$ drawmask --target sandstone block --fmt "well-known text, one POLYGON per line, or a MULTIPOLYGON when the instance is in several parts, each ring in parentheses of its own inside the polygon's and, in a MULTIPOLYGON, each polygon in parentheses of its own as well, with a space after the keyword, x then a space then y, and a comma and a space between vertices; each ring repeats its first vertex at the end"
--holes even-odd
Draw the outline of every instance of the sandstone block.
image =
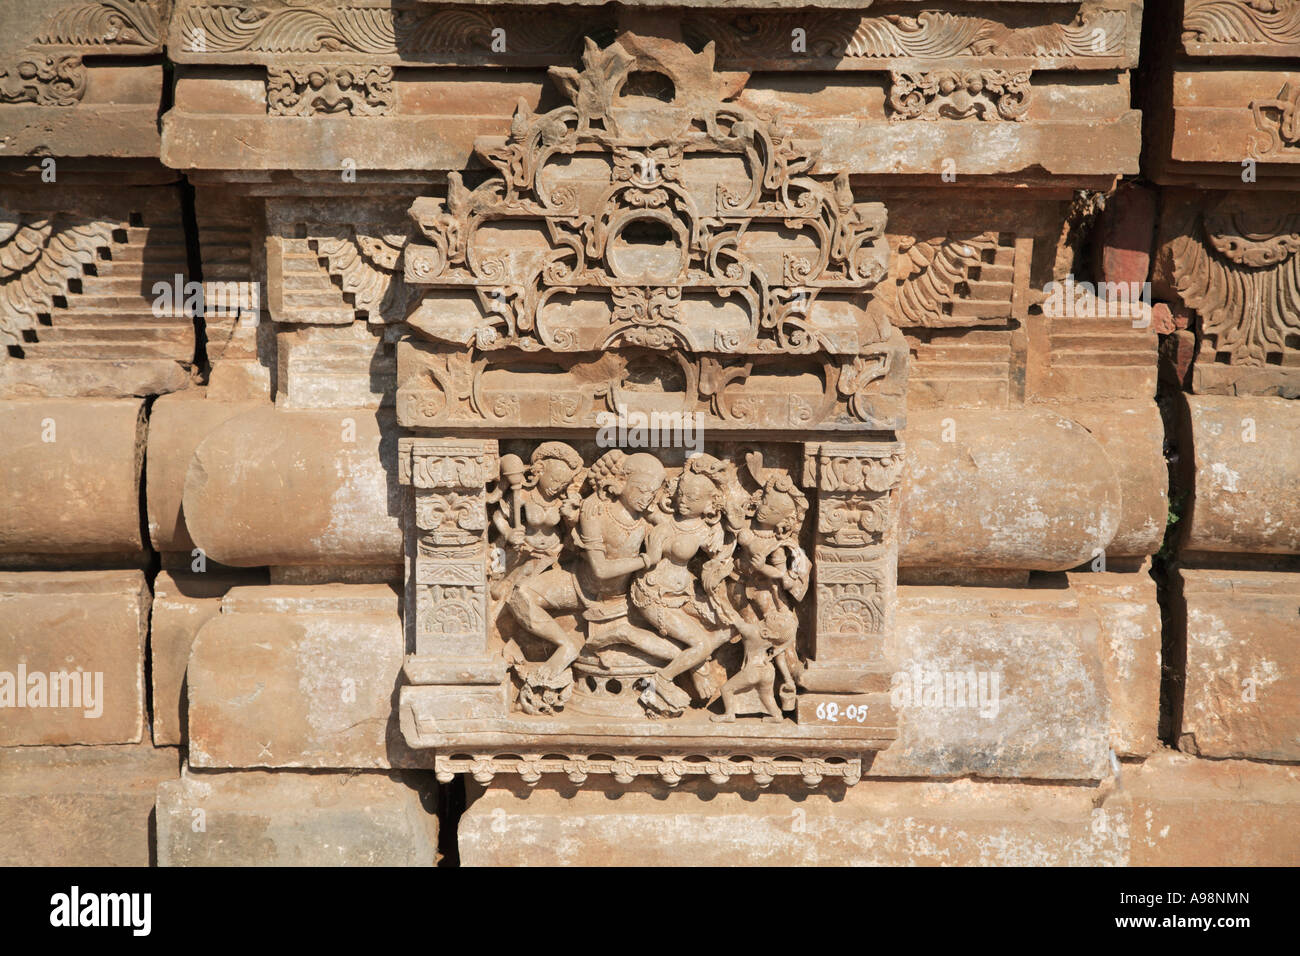
POLYGON ((1297 866, 1300 857, 1300 768, 1239 761, 1200 760, 1163 749, 1124 777, 1124 799, 1131 807, 1131 866, 1297 866))
POLYGON ((1159 410, 1154 401, 1125 403, 1093 403, 1071 406, 1066 413, 1074 421, 1086 428, 1103 448, 1119 479, 1122 502, 1120 522, 1114 536, 1104 549, 1107 559, 1155 555, 1163 543, 1168 515, 1168 475, 1163 445, 1166 432, 1159 410))
POLYGON ((1300 614, 1300 574, 1181 569, 1182 591, 1181 609, 1185 609, 1186 663, 1181 735, 1184 750, 1191 748, 1205 758, 1241 757, 1285 761, 1300 761, 1300 642, 1297 637, 1300 614))
POLYGON ((248 772, 196 774, 187 772, 179 779, 157 787, 158 865, 166 866, 432 866, 436 859, 437 819, 429 809, 430 801, 422 781, 412 782, 382 774, 319 774, 248 772))
POLYGON ((240 575, 212 572, 202 573, 164 572, 155 579, 150 631, 150 651, 152 694, 152 732, 155 745, 177 745, 185 742, 186 722, 186 699, 185 676, 193 640, 202 626, 219 613, 223 596, 234 586, 263 583, 256 572, 240 575))
POLYGON ((911 416, 904 438, 909 460, 902 493, 902 539, 899 562, 902 567, 943 566, 1061 570, 1077 567, 1107 547, 1121 526, 1123 488, 1104 446, 1082 426, 1057 415, 1038 410, 944 409, 926 410, 911 416))
POLYGON ((1300 455, 1296 455, 1296 436, 1300 429, 1300 404, 1281 398, 1190 395, 1185 398, 1190 412, 1193 463, 1195 468, 1195 493, 1184 548, 1191 551, 1280 554, 1300 554, 1300 500, 1294 492, 1300 485, 1300 455))
POLYGON ((404 641, 396 591, 385 585, 235 587, 223 597, 221 614, 204 625, 195 639, 188 666, 189 760, 192 767, 317 767, 386 768, 408 760, 397 726, 395 696, 403 659, 404 641))
POLYGON ((869 775, 937 777, 971 775, 1002 778, 1100 779, 1108 774, 1108 703, 1099 650, 1098 624, 1071 593, 1036 588, 900 587, 891 661, 897 666, 891 689, 899 717, 899 739, 874 759, 869 775))
POLYGON ((840 800, 824 792, 798 796, 775 791, 754 795, 683 790, 666 793, 643 790, 613 794, 590 789, 571 794, 544 789, 519 794, 492 788, 471 803, 458 828, 461 863, 469 866, 600 865, 604 866, 1123 865, 1127 852, 1127 825, 1117 814, 1110 825, 1099 825, 1091 802, 1097 791, 1084 787, 959 782, 865 781, 848 789, 840 800))
POLYGON ((55 744, 98 744, 135 743, 141 740, 145 713, 144 658, 150 598, 146 577, 140 571, 104 571, 96 572, 0 572, 0 746, 55 744))
POLYGON ((195 390, 161 397, 151 407, 146 462, 146 486, 149 533, 153 548, 161 552, 181 552, 187 557, 195 546, 186 527, 182 502, 187 471, 195 450, 205 437, 227 420, 258 407, 251 403, 229 403, 206 400, 202 391, 195 390))
POLYGON ((7 503, 0 517, 0 563, 29 565, 51 555, 141 558, 142 544, 139 510, 139 493, 144 445, 143 403, 133 400, 50 400, 0 402, 0 497, 7 503))
POLYGON ((1130 757, 1145 756, 1158 746, 1161 677, 1161 615, 1155 581, 1150 577, 1148 564, 1137 572, 1073 573, 1067 575, 1072 594, 1098 617, 1099 652, 1110 708, 1110 747, 1117 755, 1130 757))
POLYGON ((395 428, 390 417, 374 410, 289 411, 264 408, 226 420, 199 443, 189 467, 182 503, 187 526, 196 545, 212 559, 231 566, 339 564, 400 564, 402 553, 395 428))
POLYGON ((137 746, 0 748, 0 845, 0 866, 148 866, 151 862, 152 828, 149 820, 158 783, 179 778, 179 756, 174 749, 156 749, 146 744, 137 746))

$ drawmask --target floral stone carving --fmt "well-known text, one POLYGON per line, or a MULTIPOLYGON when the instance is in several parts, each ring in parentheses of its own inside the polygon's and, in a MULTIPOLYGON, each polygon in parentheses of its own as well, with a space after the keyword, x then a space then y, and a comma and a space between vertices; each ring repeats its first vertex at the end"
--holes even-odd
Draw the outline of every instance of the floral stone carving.
POLYGON ((883 204, 856 202, 846 176, 815 175, 816 143, 794 139, 729 100, 746 77, 713 72, 713 44, 698 54, 668 40, 627 38, 602 50, 588 40, 583 71, 552 67, 552 77, 572 102, 540 116, 521 103, 504 142, 479 142, 478 153, 499 173, 471 191, 451 172, 446 199, 420 198, 410 212, 428 242, 410 244, 405 255, 407 284, 439 288, 409 319, 414 328, 429 339, 490 349, 599 350, 623 345, 722 352, 854 352, 887 336, 885 321, 861 300, 885 275, 888 255, 883 204))
POLYGON ((897 734, 884 647, 892 622, 898 544, 896 530, 907 348, 872 291, 889 270, 883 205, 856 201, 847 178, 816 168, 817 142, 797 141, 731 100, 745 77, 714 72, 712 44, 697 54, 678 42, 627 35, 603 50, 588 42, 581 70, 551 69, 569 104, 539 116, 521 104, 506 138, 477 144, 496 174, 471 189, 453 172, 445 199, 419 199, 410 210, 422 236, 402 250, 405 285, 417 296, 399 352, 400 480, 408 486, 408 656, 400 717, 409 744, 435 750, 437 773, 518 774, 528 783, 558 772, 577 782, 599 773, 625 783, 649 773, 671 784, 696 774, 766 783, 792 773, 810 784, 859 778, 863 753, 886 747, 897 734))

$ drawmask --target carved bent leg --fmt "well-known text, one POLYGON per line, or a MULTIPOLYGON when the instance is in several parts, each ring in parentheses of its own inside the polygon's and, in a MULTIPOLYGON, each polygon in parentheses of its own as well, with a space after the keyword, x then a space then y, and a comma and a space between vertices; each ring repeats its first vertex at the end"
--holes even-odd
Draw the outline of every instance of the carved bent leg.
POLYGON ((556 646, 556 651, 534 671, 533 679, 551 685, 567 675, 567 670, 577 657, 585 642, 584 634, 565 631, 549 612, 554 611, 566 612, 576 610, 581 607, 572 574, 557 567, 535 578, 522 581, 514 589, 507 601, 507 606, 520 625, 530 633, 556 646))

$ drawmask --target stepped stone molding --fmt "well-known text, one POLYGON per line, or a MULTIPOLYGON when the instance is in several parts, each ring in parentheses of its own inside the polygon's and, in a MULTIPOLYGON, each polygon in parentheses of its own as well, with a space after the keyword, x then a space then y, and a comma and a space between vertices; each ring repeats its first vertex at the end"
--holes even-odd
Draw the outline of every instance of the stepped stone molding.
POLYGON ((40 316, 49 314, 55 307, 55 299, 66 296, 70 283, 84 274, 84 268, 95 261, 98 253, 112 244, 114 231, 120 223, 55 216, 49 218, 0 209, 0 345, 20 345, 23 331, 34 329, 40 316))

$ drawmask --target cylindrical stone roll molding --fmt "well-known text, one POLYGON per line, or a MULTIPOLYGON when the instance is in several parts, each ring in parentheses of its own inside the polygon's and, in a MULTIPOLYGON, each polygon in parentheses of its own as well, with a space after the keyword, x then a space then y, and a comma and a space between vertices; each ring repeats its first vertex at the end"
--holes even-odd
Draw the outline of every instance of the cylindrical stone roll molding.
POLYGON ((1104 448, 1083 426, 1051 412, 1031 409, 1002 410, 950 409, 911 413, 904 437, 910 462, 903 479, 900 566, 1064 570, 1080 566, 1106 550, 1121 524, 1122 484, 1104 448))
POLYGON ((1118 529, 1105 551, 1107 557, 1144 557, 1155 554, 1162 545, 1168 518, 1168 473, 1163 446, 1165 430, 1159 409, 1153 401, 1146 402, 1081 404, 1062 409, 1062 413, 1085 427, 1106 451, 1119 479, 1122 493, 1122 510, 1118 529))
POLYGON ((1300 456, 1296 452, 1300 426, 1300 403, 1277 397, 1187 396, 1195 487, 1184 550, 1207 552, 1287 554, 1300 553, 1300 456))
POLYGON ((0 402, 0 497, 5 503, 0 519, 0 555, 141 555, 144 546, 140 516, 140 485, 145 436, 144 408, 141 400, 41 400, 0 402))
POLYGON ((348 409, 285 411, 267 407, 232 418, 215 429, 197 446, 186 477, 183 505, 190 536, 207 558, 230 566, 297 565, 401 565, 403 555, 397 468, 396 429, 390 414, 368 409, 348 409))
POLYGON ((182 501, 189 464, 197 447, 208 434, 226 420, 259 407, 254 403, 229 403, 206 400, 200 390, 160 396, 151 408, 146 461, 146 490, 149 535, 154 549, 163 552, 188 552, 195 547, 186 527, 182 501))

